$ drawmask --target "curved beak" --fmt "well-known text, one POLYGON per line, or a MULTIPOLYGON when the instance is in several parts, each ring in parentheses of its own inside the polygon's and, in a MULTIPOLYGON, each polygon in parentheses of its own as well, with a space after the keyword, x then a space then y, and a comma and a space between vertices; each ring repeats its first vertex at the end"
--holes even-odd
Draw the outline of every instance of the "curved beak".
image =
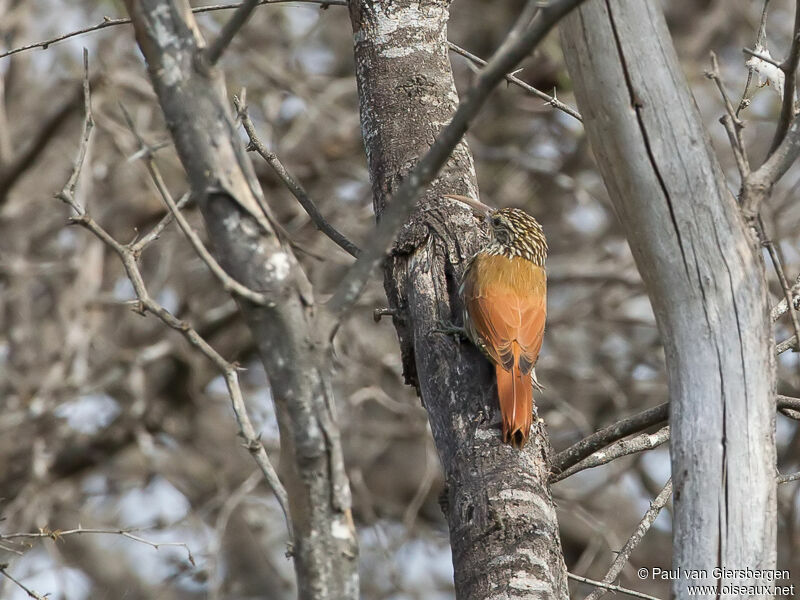
POLYGON ((467 205, 472 209, 474 215, 483 218, 487 218, 494 210, 494 209, 477 200, 465 196, 445 194, 444 197, 455 200, 467 205))

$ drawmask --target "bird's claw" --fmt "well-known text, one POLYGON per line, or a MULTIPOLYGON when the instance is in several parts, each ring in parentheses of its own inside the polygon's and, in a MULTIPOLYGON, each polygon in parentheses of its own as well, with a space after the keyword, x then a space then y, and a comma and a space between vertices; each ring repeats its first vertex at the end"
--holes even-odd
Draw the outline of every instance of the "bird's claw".
POLYGON ((431 332, 455 337, 457 341, 468 340, 469 338, 468 334, 465 328, 456 325, 451 322, 449 322, 442 320, 437 321, 438 327, 433 328, 431 332))

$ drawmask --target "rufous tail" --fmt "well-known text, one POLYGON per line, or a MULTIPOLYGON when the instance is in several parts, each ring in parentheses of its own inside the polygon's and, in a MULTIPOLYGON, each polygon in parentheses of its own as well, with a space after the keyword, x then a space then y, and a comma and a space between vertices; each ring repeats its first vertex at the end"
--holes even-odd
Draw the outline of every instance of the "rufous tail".
POLYGON ((531 375, 523 375, 516 361, 511 371, 507 371, 500 365, 496 365, 496 372, 498 393, 502 419, 503 442, 509 443, 518 448, 522 448, 529 438, 532 421, 532 390, 533 384, 531 375))

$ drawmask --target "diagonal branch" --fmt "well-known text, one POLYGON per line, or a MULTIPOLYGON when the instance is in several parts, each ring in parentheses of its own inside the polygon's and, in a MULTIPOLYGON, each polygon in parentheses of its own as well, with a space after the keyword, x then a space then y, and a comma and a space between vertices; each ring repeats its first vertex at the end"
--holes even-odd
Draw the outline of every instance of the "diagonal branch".
POLYGON ((602 588, 609 591, 616 592, 629 596, 649 600, 660 600, 653 596, 612 584, 594 580, 584 577, 576 575, 571 573, 567 573, 567 577, 572 580, 596 587, 602 588))
MULTIPOLYGON (((563 103, 555 96, 551 96, 534 87, 523 81, 511 73, 505 75, 505 79, 509 82, 514 84, 534 95, 544 100, 546 104, 563 112, 582 122, 583 120, 579 112, 574 108, 563 103)), ((474 64, 483 67, 487 65, 486 61, 452 42, 448 42, 448 47, 454 52, 465 58, 474 64)))
POLYGON ((306 191, 288 171, 274 152, 270 151, 259 138, 245 106, 238 96, 234 96, 234 104, 240 119, 249 139, 248 150, 255 150, 267 163, 284 183, 289 190, 295 197, 317 227, 321 231, 335 243, 352 256, 357 258, 361 250, 343 234, 333 227, 322 215, 313 201, 308 195, 306 191))
POLYGON ((236 10, 232 16, 228 19, 217 37, 209 46, 206 51, 206 55, 208 62, 212 65, 216 64, 237 33, 244 25, 247 21, 255 8, 260 4, 260 0, 245 0, 236 10))
MULTIPOLYGON (((766 48, 766 25, 768 13, 768 7, 770 0, 764 0, 758 33, 755 46, 757 48, 766 48)), ((737 107, 735 114, 737 118, 742 110, 748 106, 750 102, 748 95, 755 70, 755 66, 748 66, 748 73, 742 95, 737 107)))
POLYGON ((136 542, 147 545, 157 550, 161 547, 179 547, 184 549, 187 554, 187 560, 194 566, 196 562, 189 546, 183 542, 155 542, 134 534, 138 529, 85 528, 78 526, 77 528, 65 530, 53 530, 46 527, 41 529, 37 532, 31 532, 4 534, 0 534, 0 540, 11 541, 22 539, 42 539, 46 538, 54 541, 58 541, 66 537, 88 534, 94 535, 101 534, 118 535, 136 542))
MULTIPOLYGON (((22 52, 38 48, 45 50, 54 44, 70 38, 101 30, 110 27, 131 23, 131 18, 116 18, 104 17, 103 21, 95 25, 73 31, 51 38, 12 49, 0 54, 0 59, 22 52)), ((347 0, 259 0, 258 6, 271 4, 294 3, 306 3, 319 5, 323 9, 329 6, 347 6, 347 0)), ((191 12, 197 14, 224 10, 237 9, 246 5, 249 1, 232 4, 218 4, 191 8, 191 12)))
POLYGON ((90 142, 93 125, 88 63, 88 52, 84 49, 84 103, 86 113, 83 132, 74 168, 68 180, 57 197, 71 207, 76 216, 70 217, 69 222, 78 225, 90 231, 118 255, 135 292, 138 302, 136 309, 141 314, 149 312, 161 320, 164 324, 180 333, 190 345, 197 349, 217 367, 225 380, 241 435, 246 447, 261 470, 265 480, 275 495, 284 513, 291 543, 293 539, 293 530, 289 510, 288 496, 278 477, 250 420, 239 383, 237 365, 228 362, 188 323, 178 318, 152 298, 147 289, 137 263, 138 256, 131 246, 119 243, 86 212, 75 199, 75 193, 90 142))
POLYGON ((551 469, 553 476, 557 477, 561 473, 596 452, 616 441, 668 420, 669 414, 669 403, 665 402, 655 407, 641 412, 621 420, 593 434, 571 446, 553 457, 551 469))
MULTIPOLYGON (((147 170, 162 199, 167 206, 169 212, 177 221, 179 226, 197 253, 226 291, 261 306, 267 305, 269 301, 266 296, 243 285, 229 275, 210 253, 194 230, 181 212, 168 189, 160 171, 155 162, 153 149, 147 145, 136 129, 132 118, 126 109, 121 106, 126 123, 140 145, 140 153, 145 162, 147 170)), ((178 203, 184 203, 191 196, 187 193, 178 203)))
POLYGON ((620 440, 602 450, 596 452, 580 462, 551 477, 550 484, 555 483, 571 476, 578 472, 606 464, 618 458, 632 454, 656 448, 669 440, 671 429, 667 426, 652 434, 642 434, 629 439, 620 440))
POLYGON ((492 91, 519 62, 532 51, 559 20, 585 0, 558 0, 541 8, 529 28, 522 33, 516 29, 511 32, 478 75, 476 81, 460 103, 449 123, 440 131, 431 147, 410 172, 382 214, 374 235, 368 242, 363 253, 342 280, 330 302, 330 306, 335 313, 342 314, 357 300, 372 272, 383 260, 386 252, 401 228, 413 211, 415 200, 420 190, 434 179, 466 132, 471 122, 482 108, 492 91))
MULTIPOLYGON (((652 503, 649 509, 642 518, 634 532, 617 555, 607 573, 603 579, 603 583, 612 583, 619 575, 628 561, 632 552, 636 548, 658 516, 661 510, 668 502, 672 494, 672 480, 670 479, 652 503)), ((598 588, 589 595, 585 600, 598 600, 610 590, 598 588)))
POLYGON ((125 0, 133 22, 136 40, 146 60, 148 73, 191 188, 204 219, 217 261, 238 281, 270 298, 266 306, 239 303, 271 385, 280 430, 283 476, 291 493, 290 508, 295 540, 293 556, 300 597, 320 600, 356 598, 358 587, 357 539, 352 518, 350 489, 344 466, 330 383, 330 354, 319 344, 312 286, 289 246, 282 241, 229 108, 221 70, 202 68, 206 45, 185 0, 125 0))

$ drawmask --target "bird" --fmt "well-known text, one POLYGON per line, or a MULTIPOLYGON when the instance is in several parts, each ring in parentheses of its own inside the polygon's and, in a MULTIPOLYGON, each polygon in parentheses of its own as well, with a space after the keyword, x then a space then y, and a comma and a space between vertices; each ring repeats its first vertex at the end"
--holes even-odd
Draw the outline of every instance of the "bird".
POLYGON ((459 195, 444 195, 470 207, 474 214, 489 224, 490 240, 469 259, 460 284, 459 291, 464 309, 463 320, 467 336, 495 365, 499 404, 501 413, 503 441, 521 449, 528 441, 532 424, 534 383, 540 390, 534 368, 542 345, 545 327, 547 279, 545 265, 548 248, 542 226, 535 218, 519 208, 494 209, 477 200, 459 195))

